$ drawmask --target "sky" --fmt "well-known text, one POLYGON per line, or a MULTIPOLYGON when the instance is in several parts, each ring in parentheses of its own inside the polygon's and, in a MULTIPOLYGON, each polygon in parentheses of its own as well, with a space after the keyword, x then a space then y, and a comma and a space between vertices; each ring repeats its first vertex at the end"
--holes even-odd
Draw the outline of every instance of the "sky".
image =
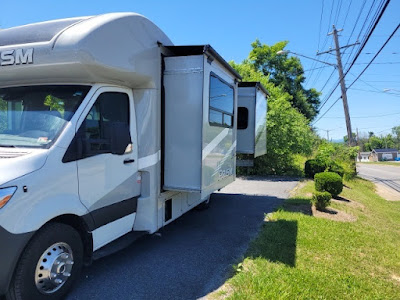
MULTIPOLYGON (((336 65, 336 55, 328 54, 316 56, 317 51, 323 52, 334 46, 332 36, 327 35, 332 29, 333 23, 341 31, 339 37, 340 46, 356 43, 358 35, 361 42, 381 1, 373 0, 327 0, 243 1, 232 0, 228 1, 148 0, 81 1, 73 0, 63 1, 31 0, 19 0, 17 7, 13 1, 1 1, 2 11, 0 15, 0 28, 7 28, 41 21, 79 16, 95 15, 111 12, 137 12, 147 17, 162 29, 176 45, 210 44, 228 61, 242 62, 251 50, 251 43, 257 38, 263 43, 270 45, 283 40, 289 41, 287 50, 336 65)), ((400 125, 400 30, 398 30, 370 67, 365 72, 347 91, 349 107, 353 132, 359 131, 360 137, 371 131, 378 135, 390 133, 393 126, 400 125)), ((400 22, 400 1, 392 0, 366 46, 346 77, 346 86, 349 86, 378 51, 400 22)), ((313 124, 321 136, 336 140, 346 135, 346 126, 341 98, 332 106, 341 95, 338 87, 321 110, 320 117, 329 109, 323 117, 313 124)), ((305 88, 314 88, 322 92, 320 101, 324 101, 338 81, 338 73, 335 68, 300 56, 307 78, 304 84, 305 88)), ((345 71, 358 48, 359 45, 344 49, 342 59, 345 71)))

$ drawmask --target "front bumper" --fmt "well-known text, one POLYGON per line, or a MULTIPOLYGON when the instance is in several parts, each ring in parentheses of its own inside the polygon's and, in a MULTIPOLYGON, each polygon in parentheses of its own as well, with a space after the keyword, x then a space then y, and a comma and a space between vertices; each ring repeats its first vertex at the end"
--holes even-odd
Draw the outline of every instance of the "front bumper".
POLYGON ((32 236, 33 236, 34 232, 18 234, 13 234, 9 232, 0 226, 0 295, 4 295, 7 291, 13 275, 16 265, 21 254, 27 244, 32 236))

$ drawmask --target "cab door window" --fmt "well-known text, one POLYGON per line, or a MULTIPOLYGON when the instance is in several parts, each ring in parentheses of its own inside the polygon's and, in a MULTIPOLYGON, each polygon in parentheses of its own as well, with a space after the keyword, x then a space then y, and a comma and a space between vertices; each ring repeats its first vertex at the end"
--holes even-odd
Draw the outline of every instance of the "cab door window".
POLYGON ((82 124, 80 130, 80 134, 86 144, 86 150, 85 157, 106 153, 111 153, 112 147, 113 130, 116 126, 129 128, 129 97, 126 93, 112 92, 106 92, 101 94, 98 98, 82 124))
POLYGON ((105 92, 99 96, 84 120, 67 150, 62 160, 65 163, 82 159, 89 157, 107 153, 111 153, 121 155, 130 152, 132 148, 130 132, 130 104, 128 94, 117 92, 105 92))

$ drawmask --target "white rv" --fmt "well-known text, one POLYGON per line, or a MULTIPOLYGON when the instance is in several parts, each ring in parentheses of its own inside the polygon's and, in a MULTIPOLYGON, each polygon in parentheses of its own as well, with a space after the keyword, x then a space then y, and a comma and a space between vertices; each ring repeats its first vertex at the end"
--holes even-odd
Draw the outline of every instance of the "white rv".
POLYGON ((238 103, 237 126, 237 148, 235 152, 246 155, 245 158, 237 161, 238 166, 253 166, 254 162, 254 158, 261 156, 267 153, 267 125, 266 121, 267 115, 267 100, 270 94, 260 82, 240 82, 238 92, 238 103))
POLYGON ((0 258, 0 295, 4 294, 9 299, 58 299, 64 295, 78 277, 83 264, 92 262, 93 253, 114 240, 132 231, 153 233, 199 204, 207 205, 211 193, 231 183, 235 178, 237 100, 239 75, 209 46, 175 46, 163 32, 145 17, 132 13, 112 13, 98 16, 57 20, 0 30, 0 240, 2 247, 0 258))

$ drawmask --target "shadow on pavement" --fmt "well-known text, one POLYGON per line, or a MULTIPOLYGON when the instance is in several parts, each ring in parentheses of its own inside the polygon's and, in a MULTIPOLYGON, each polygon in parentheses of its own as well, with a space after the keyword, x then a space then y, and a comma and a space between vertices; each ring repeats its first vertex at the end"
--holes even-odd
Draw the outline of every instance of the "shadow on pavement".
POLYGON ((259 181, 278 182, 290 182, 299 180, 299 178, 298 177, 280 176, 272 176, 272 175, 267 177, 263 176, 258 176, 252 175, 250 176, 241 176, 237 178, 239 178, 248 181, 259 181))
MULTIPOLYGON (((204 296, 218 288, 224 283, 234 264, 243 257, 251 240, 255 237, 264 221, 265 214, 274 211, 276 207, 282 203, 283 199, 267 196, 254 196, 218 193, 212 195, 211 207, 205 211, 191 211, 161 230, 159 235, 150 235, 142 238, 123 250, 94 262, 92 266, 85 269, 80 281, 67 299, 196 299, 204 296)), ((266 250, 259 254, 273 261, 280 261, 291 266, 295 266, 295 259, 297 224, 293 222, 278 221, 263 223, 267 227, 265 243, 266 250)))

